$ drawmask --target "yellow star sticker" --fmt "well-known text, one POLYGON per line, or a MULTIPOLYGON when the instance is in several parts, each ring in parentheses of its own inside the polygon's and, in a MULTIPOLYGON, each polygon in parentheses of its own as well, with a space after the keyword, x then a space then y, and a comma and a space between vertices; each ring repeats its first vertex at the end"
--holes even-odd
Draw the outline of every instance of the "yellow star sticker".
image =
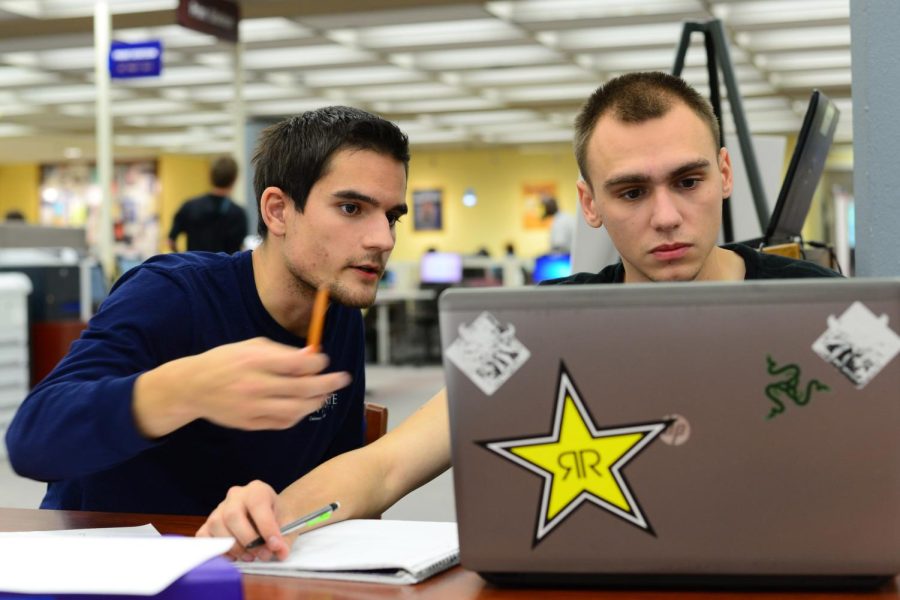
POLYGON ((622 468, 668 426, 668 421, 662 421, 598 429, 594 424, 563 365, 560 374, 557 402, 552 433, 548 436, 485 443, 487 448, 543 478, 544 483, 536 536, 537 543, 584 502, 588 501, 645 530, 653 532, 621 473, 622 468))

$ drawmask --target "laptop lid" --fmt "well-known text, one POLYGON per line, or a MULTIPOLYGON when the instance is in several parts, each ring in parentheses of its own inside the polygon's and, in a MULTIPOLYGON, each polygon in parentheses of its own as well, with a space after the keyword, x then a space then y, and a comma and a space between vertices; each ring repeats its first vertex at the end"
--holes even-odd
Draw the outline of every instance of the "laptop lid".
POLYGON ((820 91, 814 90, 811 97, 784 180, 765 235, 765 246, 795 241, 801 234, 813 198, 824 168, 827 156, 833 141, 840 113, 833 101, 820 91))
POLYGON ((514 574, 521 580, 612 575, 803 576, 865 576, 900 572, 900 356, 900 280, 832 280, 585 286, 447 291, 440 299, 440 320, 450 415, 456 503, 462 565, 490 577, 514 574))

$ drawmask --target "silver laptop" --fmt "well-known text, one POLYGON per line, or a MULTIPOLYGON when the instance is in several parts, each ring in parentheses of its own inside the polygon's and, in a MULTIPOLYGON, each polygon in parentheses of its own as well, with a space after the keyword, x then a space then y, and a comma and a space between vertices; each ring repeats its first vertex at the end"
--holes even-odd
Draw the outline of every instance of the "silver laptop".
POLYGON ((900 569, 900 279, 807 280, 757 282, 582 286, 512 289, 450 290, 440 298, 440 322, 450 413, 456 503, 462 564, 494 582, 621 585, 860 586, 877 584, 900 569))

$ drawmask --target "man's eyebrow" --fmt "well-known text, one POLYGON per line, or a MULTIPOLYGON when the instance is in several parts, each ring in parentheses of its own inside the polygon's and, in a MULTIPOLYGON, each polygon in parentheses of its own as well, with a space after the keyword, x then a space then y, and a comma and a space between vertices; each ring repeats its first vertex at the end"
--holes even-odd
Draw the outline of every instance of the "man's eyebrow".
MULTIPOLYGON (((381 207, 381 202, 375 198, 351 189, 349 190, 341 190, 334 193, 333 195, 338 198, 349 200, 359 201, 377 207, 381 207)), ((404 203, 400 203, 390 209, 391 210, 402 215, 408 214, 408 206, 404 203)))
MULTIPOLYGON (((624 174, 605 181, 602 186, 607 189, 624 185, 630 185, 641 184, 649 182, 651 178, 643 174, 624 174)), ((676 178, 686 173, 697 170, 709 168, 710 162, 706 159, 699 159, 679 166, 668 174, 667 178, 670 179, 676 178)))

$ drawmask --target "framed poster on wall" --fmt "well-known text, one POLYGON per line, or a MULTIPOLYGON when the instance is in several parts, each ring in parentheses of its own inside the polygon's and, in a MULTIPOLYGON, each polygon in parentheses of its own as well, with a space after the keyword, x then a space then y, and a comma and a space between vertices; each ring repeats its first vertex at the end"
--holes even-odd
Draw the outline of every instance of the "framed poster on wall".
POLYGON ((442 189, 421 189, 412 191, 413 211, 413 220, 414 230, 419 231, 442 230, 442 189))
POLYGON ((522 207, 522 225, 524 229, 548 229, 550 224, 550 219, 544 219, 544 211, 542 200, 545 197, 556 197, 557 193, 557 186, 555 182, 533 182, 522 184, 522 193, 521 197, 522 207))

